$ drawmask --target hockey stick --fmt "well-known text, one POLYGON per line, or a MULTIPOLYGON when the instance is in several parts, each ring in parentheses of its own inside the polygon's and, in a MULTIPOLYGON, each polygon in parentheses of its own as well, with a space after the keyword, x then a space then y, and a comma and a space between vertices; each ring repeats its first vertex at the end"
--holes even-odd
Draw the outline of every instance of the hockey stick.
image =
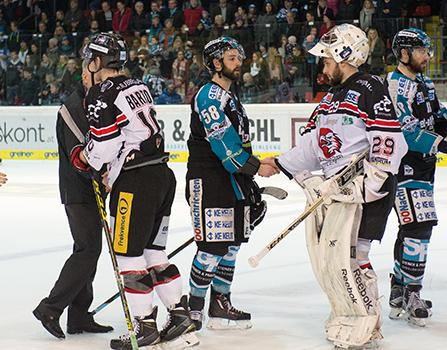
POLYGON ((287 191, 284 190, 280 188, 271 186, 265 186, 267 187, 262 187, 259 189, 261 194, 263 194, 271 196, 279 200, 281 200, 285 199, 288 195, 287 191))
MULTIPOLYGON (((251 267, 257 267, 261 259, 263 258, 280 242, 322 204, 325 202, 326 197, 321 197, 309 207, 266 246, 257 254, 249 258, 248 261, 251 267)), ((363 160, 369 152, 369 150, 360 154, 355 158, 340 172, 334 178, 340 188, 351 182, 355 177, 363 172, 363 160)))
MULTIPOLYGON (((116 293, 116 294, 112 296, 90 312, 91 316, 96 314, 107 306, 120 296, 119 292, 116 293)), ((178 247, 167 256, 168 258, 169 259, 173 257, 179 253, 181 251, 188 246, 194 241, 194 237, 191 237, 191 238, 178 247)))
POLYGON ((115 253, 114 254, 111 232, 107 219, 107 215, 103 198, 101 192, 99 184, 92 176, 92 182, 93 188, 95 195, 96 201, 100 215, 103 228, 105 233, 109 251, 115 276, 116 281, 119 291, 119 295, 121 298, 123 309, 130 338, 132 350, 139 350, 135 332, 132 321, 126 296, 125 297, 124 288, 121 278, 115 253))

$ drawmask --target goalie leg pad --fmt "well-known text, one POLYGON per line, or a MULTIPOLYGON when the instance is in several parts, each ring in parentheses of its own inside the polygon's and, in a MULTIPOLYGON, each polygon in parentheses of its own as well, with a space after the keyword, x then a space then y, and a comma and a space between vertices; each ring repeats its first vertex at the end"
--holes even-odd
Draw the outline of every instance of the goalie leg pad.
POLYGON ((331 307, 331 315, 326 324, 327 339, 340 346, 348 347, 365 345, 372 337, 376 329, 379 319, 377 297, 370 294, 367 287, 370 281, 358 264, 356 255, 357 235, 362 213, 362 206, 358 204, 334 203, 328 206, 320 236, 316 232, 315 225, 306 224, 306 235, 307 245, 313 269, 318 281, 328 297, 331 307))

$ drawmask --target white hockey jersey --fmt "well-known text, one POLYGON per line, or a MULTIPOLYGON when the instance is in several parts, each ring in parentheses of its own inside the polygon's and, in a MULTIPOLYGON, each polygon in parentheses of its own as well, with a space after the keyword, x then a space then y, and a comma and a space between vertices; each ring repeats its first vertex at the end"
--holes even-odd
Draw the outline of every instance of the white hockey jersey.
POLYGON ((369 148, 369 162, 374 166, 383 171, 394 174, 398 172, 401 159, 407 152, 407 145, 387 90, 380 78, 375 76, 359 72, 351 76, 341 85, 330 90, 324 97, 312 114, 305 129, 300 136, 295 147, 278 157, 279 164, 288 176, 292 177, 304 170, 314 171, 322 169, 326 178, 331 177, 349 163, 353 155, 364 151, 369 148))
POLYGON ((109 186, 111 186, 118 176, 129 152, 133 150, 140 150, 141 143, 159 133, 161 129, 155 117, 155 112, 153 104, 153 100, 147 87, 141 80, 128 78, 121 75, 106 80, 100 84, 93 86, 89 91, 86 97, 87 112, 90 128, 90 139, 84 150, 84 154, 88 162, 94 169, 100 170, 105 163, 109 172, 109 186))

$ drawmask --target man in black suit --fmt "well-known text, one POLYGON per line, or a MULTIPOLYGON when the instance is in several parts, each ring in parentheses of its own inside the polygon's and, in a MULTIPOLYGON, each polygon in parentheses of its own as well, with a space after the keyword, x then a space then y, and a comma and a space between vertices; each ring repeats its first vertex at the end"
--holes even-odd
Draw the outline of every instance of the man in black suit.
MULTIPOLYGON (((71 122, 77 126, 83 136, 90 129, 83 107, 84 103, 85 89, 81 88, 74 91, 68 98, 59 111, 56 128, 59 154, 59 184, 61 200, 65 207, 71 232, 74 240, 73 252, 65 263, 55 284, 48 297, 44 298, 33 312, 36 318, 41 321, 46 330, 57 338, 64 339, 65 335, 60 326, 59 319, 64 309, 68 307, 67 330, 68 334, 74 334, 86 332, 93 333, 104 333, 112 331, 113 327, 98 325, 88 311, 93 299, 93 292, 92 283, 96 272, 97 262, 100 255, 102 242, 102 226, 91 181, 87 175, 81 174, 74 169, 70 161, 71 150, 80 143, 71 122)), ((82 73, 83 84, 86 90, 91 86, 91 75, 85 67, 82 73)))

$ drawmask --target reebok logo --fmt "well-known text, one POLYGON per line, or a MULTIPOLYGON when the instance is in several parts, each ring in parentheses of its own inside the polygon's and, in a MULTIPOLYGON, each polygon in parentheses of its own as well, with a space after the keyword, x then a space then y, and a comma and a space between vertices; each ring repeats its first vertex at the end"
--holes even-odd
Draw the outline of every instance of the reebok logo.
POLYGON ((354 304, 357 304, 357 300, 353 292, 353 288, 351 287, 347 276, 348 274, 347 270, 346 269, 342 269, 342 277, 343 281, 349 296, 354 304))

